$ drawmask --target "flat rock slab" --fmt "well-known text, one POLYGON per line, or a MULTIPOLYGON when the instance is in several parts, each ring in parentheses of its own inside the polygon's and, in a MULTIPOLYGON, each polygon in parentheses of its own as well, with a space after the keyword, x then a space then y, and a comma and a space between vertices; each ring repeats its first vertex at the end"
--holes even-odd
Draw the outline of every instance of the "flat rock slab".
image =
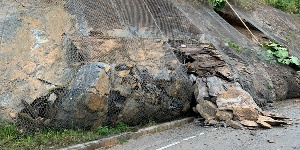
POLYGON ((259 115, 258 111, 257 110, 252 108, 247 108, 235 107, 231 110, 233 110, 233 114, 236 119, 241 121, 242 120, 251 120, 256 121, 259 115))
POLYGON ((241 124, 247 127, 259 127, 259 125, 254 121, 247 120, 243 120, 242 122, 241 120, 241 124))
POLYGON ((254 109, 261 110, 255 102, 249 93, 244 90, 240 88, 232 87, 233 88, 228 88, 228 90, 218 96, 216 101, 217 105, 220 110, 231 110, 235 107, 244 108, 250 108, 254 109))
POLYGON ((277 119, 281 120, 285 119, 289 119, 289 118, 284 116, 280 114, 268 112, 262 112, 263 115, 269 117, 274 118, 272 119, 277 119))

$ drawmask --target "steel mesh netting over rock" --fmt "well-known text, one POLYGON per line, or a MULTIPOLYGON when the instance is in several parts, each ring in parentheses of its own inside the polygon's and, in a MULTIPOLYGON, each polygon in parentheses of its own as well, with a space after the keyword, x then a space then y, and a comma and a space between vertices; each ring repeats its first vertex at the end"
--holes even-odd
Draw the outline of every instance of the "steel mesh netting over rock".
POLYGON ((51 0, 28 1, 0 1, 0 33, 1 37, 0 54, 0 72, 1 76, 0 103, 0 112, 1 120, 11 120, 16 113, 19 126, 28 131, 37 131, 46 126, 58 128, 89 128, 104 125, 111 125, 121 122, 131 125, 136 125, 146 120, 164 121, 171 120, 185 114, 190 110, 193 99, 208 99, 214 102, 219 93, 230 87, 241 87, 250 93, 258 104, 264 105, 268 101, 295 97, 299 96, 299 75, 291 68, 276 64, 272 65, 259 59, 257 53, 260 49, 254 42, 246 37, 231 26, 207 5, 200 3, 196 6, 191 1, 167 0, 51 0), (228 40, 233 41, 242 46, 251 49, 240 53, 225 45, 228 40))

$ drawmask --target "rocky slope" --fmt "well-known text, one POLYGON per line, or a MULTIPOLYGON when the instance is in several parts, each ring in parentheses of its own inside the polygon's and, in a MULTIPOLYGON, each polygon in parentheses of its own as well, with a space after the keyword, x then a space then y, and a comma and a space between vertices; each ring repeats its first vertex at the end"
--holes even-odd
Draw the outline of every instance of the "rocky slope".
MULTIPOLYGON (((260 48, 251 40, 234 28, 207 5, 193 6, 190 2, 173 0, 152 1, 148 0, 116 1, 77 0, 73 1, 55 0, 41 0, 33 2, 0 2, 0 75, 0 112, 1 120, 12 120, 17 118, 31 130, 37 130, 43 126, 63 127, 67 128, 76 127, 88 128, 103 125, 110 125, 120 122, 135 125, 149 119, 160 121, 170 120, 185 114, 197 103, 194 101, 208 100, 215 102, 218 95, 231 87, 241 87, 251 95, 257 104, 264 105, 268 102, 300 96, 300 78, 296 71, 288 66, 277 64, 270 64, 258 55, 260 48), (242 47, 247 47, 246 51, 237 52, 231 47, 225 45, 229 41, 233 41, 242 47)), ((300 32, 299 23, 290 21, 270 20, 277 24, 277 28, 268 32, 273 37, 283 38, 289 31, 300 32), (278 29, 287 25, 292 28, 284 30, 286 34, 280 34, 278 29)), ((258 20, 267 20, 264 15, 253 15, 251 19, 254 25, 263 28, 267 23, 258 20)), ((295 57, 300 53, 298 48, 290 50, 295 57)), ((267 15, 276 15, 277 11, 272 8, 266 7, 271 12, 267 15)), ((257 11, 247 12, 240 8, 244 15, 250 15, 257 11)), ((282 18, 288 15, 280 12, 282 18)))

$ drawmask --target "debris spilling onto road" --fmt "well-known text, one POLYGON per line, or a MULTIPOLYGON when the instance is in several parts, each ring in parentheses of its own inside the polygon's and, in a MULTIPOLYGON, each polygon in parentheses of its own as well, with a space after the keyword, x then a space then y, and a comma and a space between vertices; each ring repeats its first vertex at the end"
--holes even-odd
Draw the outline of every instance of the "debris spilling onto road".
MULTIPOLYGON (((191 44, 187 45, 183 45, 178 41, 169 41, 170 45, 175 49, 174 51, 179 60, 186 66, 187 71, 194 83, 194 93, 196 100, 196 106, 192 108, 194 112, 199 113, 204 120, 204 125, 225 126, 230 126, 237 129, 241 129, 245 127, 251 129, 260 127, 269 129, 273 126, 290 125, 291 123, 286 121, 288 118, 278 114, 268 112, 264 112, 257 104, 249 93, 241 88, 242 87, 234 73, 225 62, 221 54, 210 44, 202 43, 199 48, 191 44)), ((267 100, 257 100, 257 102, 263 102, 267 100)), ((197 124, 202 121, 197 120, 197 124)), ((246 68, 242 66, 238 68, 246 68)))
POLYGON ((224 91, 220 92, 215 101, 211 100, 197 99, 197 106, 193 110, 201 115, 205 120, 204 124, 207 125, 227 124, 224 126, 230 126, 233 128, 240 129, 244 128, 255 129, 260 127, 270 129, 274 126, 292 125, 292 122, 287 121, 289 118, 279 114, 268 112, 263 111, 255 102, 248 92, 244 91, 241 87, 231 87, 224 91))

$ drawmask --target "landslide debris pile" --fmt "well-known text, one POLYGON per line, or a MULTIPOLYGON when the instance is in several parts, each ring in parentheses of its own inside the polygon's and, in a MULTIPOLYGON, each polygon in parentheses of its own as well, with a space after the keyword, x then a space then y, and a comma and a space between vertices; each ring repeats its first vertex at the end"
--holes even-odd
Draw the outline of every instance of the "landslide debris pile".
POLYGON ((258 106, 249 93, 242 89, 242 87, 234 78, 233 74, 229 68, 225 63, 223 58, 213 46, 209 43, 198 43, 196 44, 188 43, 179 40, 175 41, 169 41, 178 58, 185 66, 187 71, 194 82, 194 93, 196 100, 196 106, 191 109, 205 119, 204 124, 209 125, 219 125, 221 124, 230 126, 234 128, 241 129, 245 126, 251 128, 261 127, 270 129, 272 126, 289 125, 292 123, 287 121, 286 122, 287 117, 274 113, 265 112, 258 106))
POLYGON ((231 87, 217 95, 215 103, 210 100, 203 100, 197 99, 198 104, 192 109, 201 115, 205 120, 204 124, 211 125, 215 125, 220 124, 220 122, 229 126, 237 129, 241 129, 245 127, 252 129, 259 127, 271 129, 273 125, 274 126, 291 125, 292 123, 287 120, 288 118, 279 114, 262 111, 256 104, 250 95, 250 94, 245 91, 239 87, 231 87))

